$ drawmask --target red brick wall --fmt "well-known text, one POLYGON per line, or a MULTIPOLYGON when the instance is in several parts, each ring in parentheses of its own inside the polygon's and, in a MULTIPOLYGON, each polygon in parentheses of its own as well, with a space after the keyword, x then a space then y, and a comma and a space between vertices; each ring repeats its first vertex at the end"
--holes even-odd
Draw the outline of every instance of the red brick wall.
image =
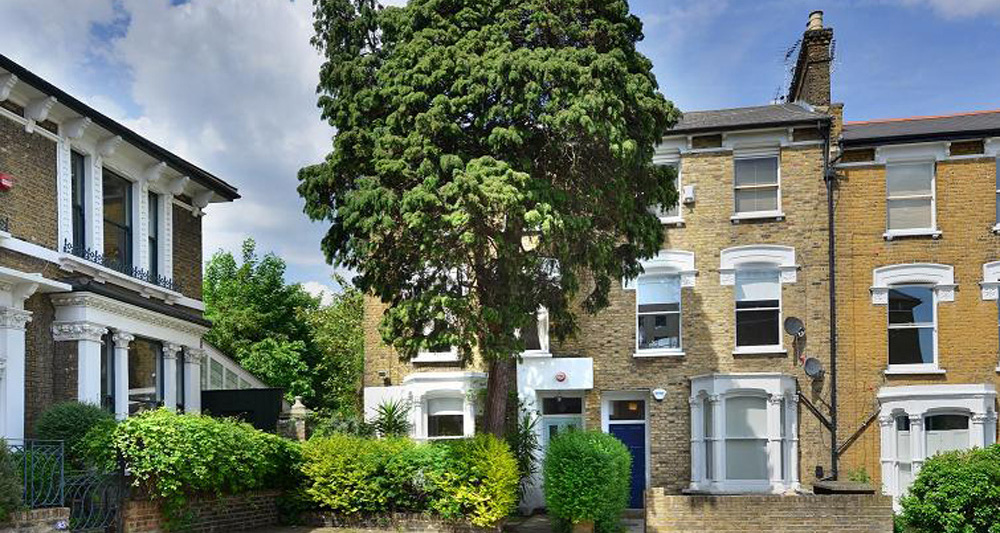
MULTIPOLYGON (((219 532, 242 531, 276 525, 278 521, 277 499, 280 493, 274 491, 262 491, 234 496, 199 498, 189 501, 188 509, 193 517, 184 530, 195 532, 219 532)), ((127 502, 124 509, 124 533, 158 533, 166 530, 161 510, 158 502, 132 500, 127 502)))

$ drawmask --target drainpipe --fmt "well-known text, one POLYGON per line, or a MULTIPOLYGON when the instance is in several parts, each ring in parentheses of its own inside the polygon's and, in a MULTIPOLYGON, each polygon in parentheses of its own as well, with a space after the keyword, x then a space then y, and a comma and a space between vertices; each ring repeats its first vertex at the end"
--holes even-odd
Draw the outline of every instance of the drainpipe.
POLYGON ((831 447, 830 454, 832 479, 836 480, 838 476, 838 440, 837 436, 838 418, 837 329, 836 280, 836 267, 834 209, 834 201, 833 197, 835 174, 830 165, 831 133, 831 126, 829 123, 825 129, 820 124, 820 130, 825 131, 824 162, 824 178, 827 195, 828 249, 829 278, 828 285, 829 289, 830 323, 829 332, 831 391, 831 447))

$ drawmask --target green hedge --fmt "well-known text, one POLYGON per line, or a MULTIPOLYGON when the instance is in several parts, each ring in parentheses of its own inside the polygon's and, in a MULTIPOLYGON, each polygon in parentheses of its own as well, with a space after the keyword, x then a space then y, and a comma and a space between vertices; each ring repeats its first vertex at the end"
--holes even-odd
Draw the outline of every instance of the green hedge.
POLYGON ((306 478, 305 493, 309 500, 321 508, 345 516, 378 515, 396 512, 429 513, 446 519, 465 519, 478 526, 494 526, 510 514, 517 502, 518 471, 516 462, 506 443, 486 434, 469 439, 418 444, 407 438, 374 439, 340 435, 310 439, 303 448, 303 472, 306 478))
POLYGON ((559 435, 549 443, 543 466, 544 488, 546 504, 550 515, 556 518, 559 526, 565 528, 572 524, 592 521, 598 533, 618 531, 621 516, 629 501, 631 476, 631 456, 627 448, 614 436, 595 431, 569 431, 559 435))
POLYGON ((258 430, 246 423, 191 414, 176 414, 164 408, 131 417, 117 425, 109 436, 98 428, 88 434, 86 446, 91 452, 91 457, 105 446, 104 462, 113 462, 114 454, 120 454, 137 486, 152 498, 162 501, 168 518, 177 518, 189 495, 203 493, 234 494, 257 489, 290 487, 299 481, 300 446, 296 443, 258 430))
POLYGON ((84 466, 86 451, 81 447, 85 437, 95 426, 101 426, 104 432, 109 432, 115 423, 114 415, 96 405, 81 403, 73 401, 56 404, 42 413, 35 425, 34 433, 36 438, 41 440, 64 441, 65 454, 70 466, 79 468, 84 466))
POLYGON ((21 506, 22 486, 12 457, 5 441, 0 438, 0 524, 7 522, 11 512, 18 510, 21 506))
POLYGON ((970 533, 994 533, 1000 530, 1000 444, 985 448, 939 454, 927 460, 908 490, 908 495, 901 499, 902 513, 902 523, 897 528, 917 532, 970 533))

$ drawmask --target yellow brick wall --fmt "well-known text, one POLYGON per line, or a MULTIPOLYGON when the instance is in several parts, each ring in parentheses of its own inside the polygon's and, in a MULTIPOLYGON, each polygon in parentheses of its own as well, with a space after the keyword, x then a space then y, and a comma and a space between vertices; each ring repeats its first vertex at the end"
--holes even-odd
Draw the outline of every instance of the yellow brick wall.
MULTIPOLYGON (((879 387, 924 384, 997 384, 998 334, 997 301, 982 301, 978 283, 982 278, 982 264, 1000 259, 1000 239, 989 230, 995 223, 995 196, 996 162, 992 157, 938 162, 936 180, 936 213, 941 236, 938 240, 926 237, 884 240, 886 208, 884 167, 875 165, 845 170, 836 195, 839 383, 840 437, 843 441, 862 424, 877 407, 876 395, 879 387), (912 376, 884 376, 887 363, 887 308, 871 304, 872 270, 880 266, 915 262, 939 263, 953 266, 957 288, 954 302, 943 302, 938 305, 939 349, 939 366, 947 371, 944 375, 912 376)), ((880 482, 879 443, 880 430, 876 420, 843 455, 841 472, 864 467, 876 482, 880 482)))

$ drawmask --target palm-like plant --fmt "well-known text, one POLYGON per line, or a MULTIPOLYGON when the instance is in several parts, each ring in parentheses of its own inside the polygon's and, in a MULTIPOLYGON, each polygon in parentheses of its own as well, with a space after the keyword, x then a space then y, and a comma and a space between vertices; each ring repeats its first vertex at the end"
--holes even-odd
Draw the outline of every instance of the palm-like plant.
POLYGON ((400 437, 409 435, 411 427, 409 419, 410 405, 408 401, 401 399, 395 400, 386 400, 379 404, 376 410, 376 415, 372 424, 378 436, 383 438, 390 437, 400 437))

